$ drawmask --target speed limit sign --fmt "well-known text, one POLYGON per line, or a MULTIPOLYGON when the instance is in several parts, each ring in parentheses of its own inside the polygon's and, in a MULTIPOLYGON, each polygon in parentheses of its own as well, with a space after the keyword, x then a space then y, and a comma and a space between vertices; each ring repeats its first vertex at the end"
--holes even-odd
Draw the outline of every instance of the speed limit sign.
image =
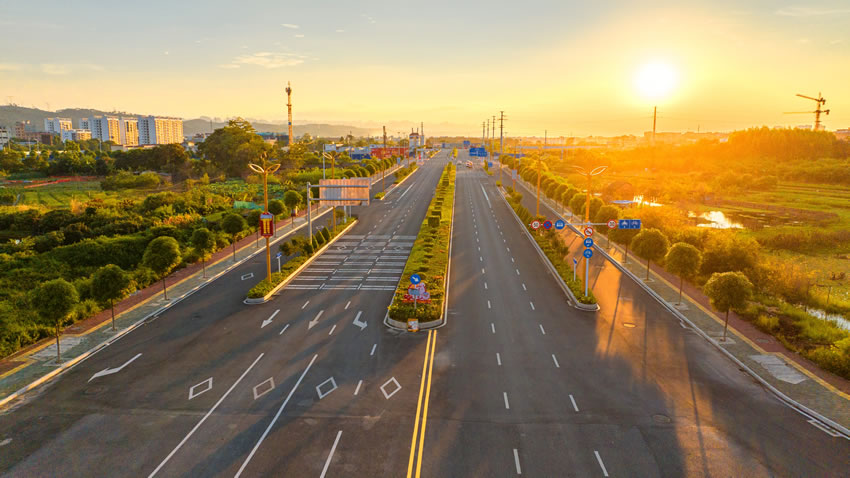
POLYGON ((607 226, 611 229, 615 229, 617 228, 618 222, 615 220, 609 220, 607 224, 607 226))
POLYGON ((592 236, 594 232, 593 228, 591 226, 587 226, 584 230, 584 235, 588 237, 592 236))

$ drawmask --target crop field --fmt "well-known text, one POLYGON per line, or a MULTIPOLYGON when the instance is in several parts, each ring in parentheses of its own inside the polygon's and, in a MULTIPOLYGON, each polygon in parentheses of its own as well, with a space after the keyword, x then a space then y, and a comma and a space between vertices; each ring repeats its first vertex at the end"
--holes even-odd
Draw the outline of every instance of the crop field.
POLYGON ((55 184, 32 188, 9 188, 13 192, 20 195, 18 205, 33 206, 41 206, 49 208, 70 208, 71 200, 82 202, 98 198, 105 199, 109 197, 133 197, 139 194, 133 191, 112 192, 102 191, 98 181, 85 181, 83 182, 72 182, 55 184))

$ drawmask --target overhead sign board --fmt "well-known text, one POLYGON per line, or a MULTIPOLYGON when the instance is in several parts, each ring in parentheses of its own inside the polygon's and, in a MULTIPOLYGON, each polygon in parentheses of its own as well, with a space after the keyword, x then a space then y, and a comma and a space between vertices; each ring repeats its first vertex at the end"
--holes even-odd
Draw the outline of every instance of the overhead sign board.
POLYGON ((349 206, 364 205, 369 205, 370 195, 369 193, 371 185, 370 178, 352 178, 348 179, 321 179, 319 186, 319 194, 320 206, 349 206))
POLYGON ((618 227, 621 229, 641 229, 641 220, 637 219, 620 219, 618 222, 618 227))

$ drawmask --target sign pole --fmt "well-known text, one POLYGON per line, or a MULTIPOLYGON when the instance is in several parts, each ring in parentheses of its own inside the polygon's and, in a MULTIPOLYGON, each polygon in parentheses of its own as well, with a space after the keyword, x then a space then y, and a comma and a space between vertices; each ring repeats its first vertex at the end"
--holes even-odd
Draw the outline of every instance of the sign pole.
POLYGON ((585 297, 589 296, 588 295, 589 279, 589 260, 587 257, 585 260, 586 264, 585 279, 585 297))
POLYGON ((309 182, 307 184, 307 210, 308 230, 308 234, 309 242, 312 246, 312 230, 311 207, 311 186, 309 182))
POLYGON ((282 272, 281 271, 281 262, 279 254, 277 257, 278 265, 278 273, 282 272))

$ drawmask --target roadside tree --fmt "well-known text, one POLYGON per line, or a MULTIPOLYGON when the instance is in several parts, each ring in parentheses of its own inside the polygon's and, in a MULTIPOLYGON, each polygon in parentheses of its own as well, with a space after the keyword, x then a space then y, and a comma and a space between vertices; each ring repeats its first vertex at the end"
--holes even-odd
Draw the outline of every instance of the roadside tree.
POLYGON ((214 250, 216 243, 214 234, 208 228, 199 228, 193 231, 191 238, 191 243, 196 252, 200 255, 202 262, 202 276, 206 279, 205 270, 205 260, 207 255, 214 250))
POLYGON ((54 330, 57 350, 57 363, 61 362, 60 340, 59 340, 61 327, 64 320, 71 312, 79 300, 78 292, 72 284, 61 278, 49 281, 44 283, 36 289, 31 301, 32 305, 45 325, 52 326, 54 330))
POLYGON ((130 276, 118 266, 114 264, 109 264, 98 269, 93 275, 91 286, 92 293, 96 300, 102 303, 109 303, 112 319, 112 330, 115 330, 115 326, 114 301, 120 299, 125 296, 131 284, 130 276))
POLYGON ((233 261, 236 262, 235 247, 236 239, 237 235, 244 231, 247 225, 244 218, 240 215, 235 213, 230 213, 223 218, 221 224, 222 230, 226 233, 231 236, 231 242, 233 250, 233 261))
POLYGON ((669 247, 669 242, 665 235, 658 229, 644 229, 631 240, 631 247, 638 256, 647 260, 646 279, 649 280, 650 261, 658 261, 666 255, 669 247))
POLYGON ((665 258, 665 266, 668 271, 680 277, 679 298, 679 304, 681 304, 683 283, 685 278, 691 278, 695 276, 699 270, 702 260, 702 256, 699 250, 692 245, 684 242, 677 242, 671 246, 665 258))
POLYGON ((148 245, 144 253, 142 261, 143 265, 148 268, 161 277, 163 287, 164 297, 168 301, 165 277, 179 265, 182 259, 178 242, 173 237, 167 236, 161 236, 152 240, 148 245))
POLYGON ((739 272, 726 272, 722 273, 714 273, 705 285, 703 289, 706 294, 709 298, 713 307, 721 312, 725 312, 725 318, 723 340, 725 342, 727 333, 729 312, 732 309, 740 309, 744 307, 752 295, 753 289, 753 285, 743 273, 739 272))

